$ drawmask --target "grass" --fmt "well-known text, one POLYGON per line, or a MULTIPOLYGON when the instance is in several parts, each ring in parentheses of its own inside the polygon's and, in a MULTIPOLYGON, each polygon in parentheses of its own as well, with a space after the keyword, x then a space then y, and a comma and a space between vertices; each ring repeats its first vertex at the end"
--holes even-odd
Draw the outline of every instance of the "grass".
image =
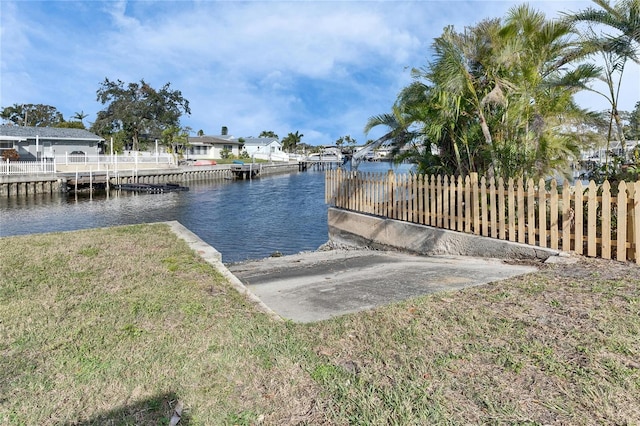
POLYGON ((585 258, 577 265, 544 266, 538 273, 458 292, 440 293, 369 311, 312 324, 273 321, 231 288, 221 275, 195 254, 164 225, 140 225, 97 230, 2 238, 0 254, 0 424, 167 424, 178 400, 186 406, 181 424, 272 424, 640 424, 640 268, 634 265, 585 258))

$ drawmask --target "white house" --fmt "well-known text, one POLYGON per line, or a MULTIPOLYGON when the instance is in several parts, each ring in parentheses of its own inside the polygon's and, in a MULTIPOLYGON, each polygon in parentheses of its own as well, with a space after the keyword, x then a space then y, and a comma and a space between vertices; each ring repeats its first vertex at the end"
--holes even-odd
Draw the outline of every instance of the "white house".
POLYGON ((272 161, 280 161, 289 162, 289 155, 282 151, 282 145, 277 138, 244 138, 244 149, 251 159, 260 159, 272 161))
POLYGON ((21 161, 33 161, 47 159, 52 159, 56 156, 63 156, 67 154, 94 156, 101 153, 104 145, 104 139, 84 129, 3 125, 0 128, 0 153, 5 150, 14 149, 18 152, 21 161))
POLYGON ((221 159, 224 151, 237 157, 239 157, 241 150, 242 142, 231 135, 217 135, 213 136, 195 136, 188 139, 189 145, 186 150, 185 157, 191 159, 221 159))

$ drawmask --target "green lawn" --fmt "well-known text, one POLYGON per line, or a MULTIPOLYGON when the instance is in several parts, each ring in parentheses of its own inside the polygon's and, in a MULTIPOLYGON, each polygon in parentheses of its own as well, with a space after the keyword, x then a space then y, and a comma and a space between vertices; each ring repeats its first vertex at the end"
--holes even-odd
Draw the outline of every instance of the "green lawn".
POLYGON ((180 425, 249 424, 287 425, 292 424, 640 424, 640 268, 634 265, 587 259, 576 265, 547 266, 537 273, 464 291, 436 294, 387 307, 310 325, 274 321, 235 291, 215 269, 200 259, 164 225, 143 225, 75 232, 0 238, 0 424, 167 424, 178 400, 186 407, 180 425))

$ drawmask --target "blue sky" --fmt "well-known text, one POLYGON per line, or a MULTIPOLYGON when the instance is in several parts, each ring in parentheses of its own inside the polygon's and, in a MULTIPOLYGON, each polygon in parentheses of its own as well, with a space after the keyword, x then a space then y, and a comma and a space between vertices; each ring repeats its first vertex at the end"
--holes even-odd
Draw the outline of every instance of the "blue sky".
MULTIPOLYGON (((40 103, 54 106, 68 119, 81 110, 88 115, 84 123, 92 122, 103 107, 96 99, 96 92, 104 79, 138 82, 143 79, 157 89, 168 82, 189 101, 192 115, 182 117, 182 125, 214 135, 225 125, 235 137, 257 136, 262 130, 272 130, 283 138, 287 133, 298 131, 304 135, 303 141, 315 145, 331 145, 339 136, 350 135, 360 144, 381 135, 383 129, 375 129, 366 137, 362 131, 368 117, 388 112, 400 89, 411 81, 409 69, 426 65, 430 57, 430 45, 448 24, 460 30, 485 18, 503 17, 508 9, 522 2, 504 1, 323 1, 319 2, 281 1, 242 2, 230 1, 2 1, 0 7, 0 107, 21 103, 40 103)), ((640 97, 640 70, 636 64, 626 70, 621 105, 621 110, 631 110, 640 97)), ((534 1, 528 3, 550 17, 556 17, 560 11, 576 11, 592 5, 587 1, 534 1)), ((586 107, 597 110, 607 109, 606 101, 594 95, 581 95, 578 99, 586 107)))

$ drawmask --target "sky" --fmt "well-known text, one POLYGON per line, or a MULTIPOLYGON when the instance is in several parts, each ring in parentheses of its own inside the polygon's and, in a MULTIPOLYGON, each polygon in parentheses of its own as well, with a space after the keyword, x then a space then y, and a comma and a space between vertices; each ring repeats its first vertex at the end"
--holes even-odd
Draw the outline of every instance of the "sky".
MULTIPOLYGON (((304 135, 301 141, 313 145, 332 145, 339 137, 349 135, 360 145, 385 133, 383 128, 374 128, 367 136, 362 131, 369 117, 389 112, 400 90, 411 82, 410 69, 426 66, 431 59, 431 44, 445 26, 452 25, 460 31, 487 18, 502 18, 511 7, 523 3, 505 0, 487 1, 211 1, 19 1, 1 0, 0 5, 0 108, 25 103, 54 105, 68 121, 78 112, 87 113, 86 126, 94 121, 97 112, 105 107, 96 100, 96 93, 105 78, 131 83, 144 80, 157 90, 167 83, 189 101, 191 115, 182 117, 181 124, 209 135, 218 135, 224 125, 234 137, 256 137, 263 131, 272 131, 281 137, 297 131, 304 135)), ((634 64, 625 69, 620 109, 631 111, 640 97, 640 67, 634 64)), ((533 0, 528 3, 551 18, 559 17, 559 13, 582 10, 593 4, 587 1, 565 1, 533 0)), ((584 94, 577 97, 582 106, 595 110, 607 110, 607 100, 598 96, 584 94)))

